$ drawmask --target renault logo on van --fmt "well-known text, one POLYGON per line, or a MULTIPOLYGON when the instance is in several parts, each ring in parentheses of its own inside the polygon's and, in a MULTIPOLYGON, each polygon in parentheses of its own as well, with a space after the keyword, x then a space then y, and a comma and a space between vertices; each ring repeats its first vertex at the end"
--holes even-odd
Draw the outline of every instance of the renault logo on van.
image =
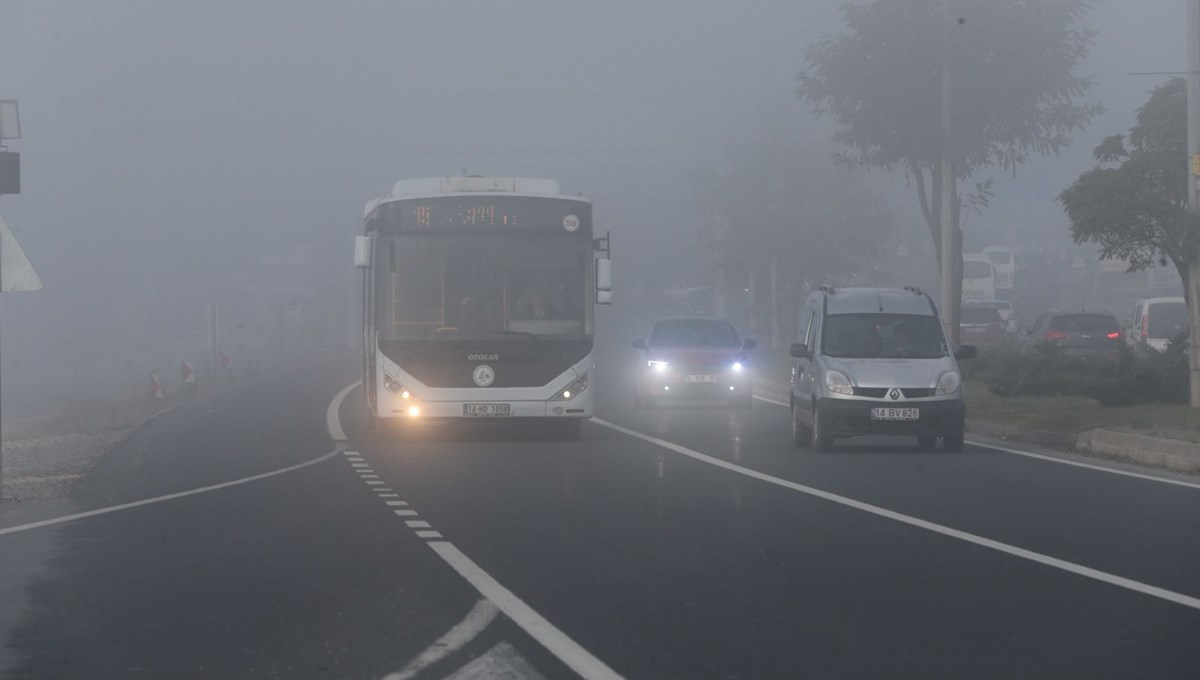
POLYGON ((893 400, 898 400, 900 397, 900 391, 894 387, 889 393, 889 397, 893 400))

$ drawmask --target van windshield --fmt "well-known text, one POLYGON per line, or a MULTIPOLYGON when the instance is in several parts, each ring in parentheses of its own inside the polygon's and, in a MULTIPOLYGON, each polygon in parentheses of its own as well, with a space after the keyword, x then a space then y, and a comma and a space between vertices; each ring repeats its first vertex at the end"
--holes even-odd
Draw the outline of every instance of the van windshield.
POLYGON ((827 317, 822 342, 822 353, 827 356, 841 358, 940 358, 948 355, 940 325, 936 318, 931 316, 874 313, 833 315, 827 317))

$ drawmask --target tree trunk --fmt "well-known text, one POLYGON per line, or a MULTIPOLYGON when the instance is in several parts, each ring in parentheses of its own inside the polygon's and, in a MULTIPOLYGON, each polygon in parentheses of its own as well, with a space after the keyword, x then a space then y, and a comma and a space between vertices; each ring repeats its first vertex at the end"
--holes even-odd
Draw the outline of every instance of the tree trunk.
POLYGON ((771 348, 775 351, 782 346, 780 317, 781 313, 781 306, 779 302, 778 269, 778 254, 771 255, 769 275, 770 281, 770 300, 771 348))

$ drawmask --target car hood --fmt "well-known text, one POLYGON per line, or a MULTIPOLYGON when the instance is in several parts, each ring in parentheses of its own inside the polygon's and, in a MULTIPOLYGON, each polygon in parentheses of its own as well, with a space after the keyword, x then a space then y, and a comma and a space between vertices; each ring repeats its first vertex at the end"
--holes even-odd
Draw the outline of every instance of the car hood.
POLYGON ((730 363, 735 361, 744 360, 744 353, 738 348, 723 347, 719 348, 709 347, 673 347, 669 348, 650 348, 645 357, 650 360, 666 361, 670 363, 707 365, 712 364, 730 363))
POLYGON ((827 365, 830 369, 840 371, 847 375, 853 385, 860 387, 935 387, 939 377, 946 371, 955 369, 954 360, 950 357, 927 359, 900 358, 896 359, 865 359, 831 358, 826 357, 827 365))

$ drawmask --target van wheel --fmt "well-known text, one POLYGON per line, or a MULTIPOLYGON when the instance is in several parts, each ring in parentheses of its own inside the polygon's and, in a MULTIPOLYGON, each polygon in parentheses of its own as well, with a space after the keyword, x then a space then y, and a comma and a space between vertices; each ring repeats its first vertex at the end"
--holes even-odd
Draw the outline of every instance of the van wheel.
POLYGON ((792 411, 792 441, 794 446, 808 448, 812 442, 812 430, 799 419, 799 411, 793 404, 792 411))
POLYGON ((955 435, 947 435, 943 436, 943 447, 946 452, 959 453, 963 451, 964 445, 964 434, 960 433, 955 435))
POLYGON ((824 452, 831 451, 834 446, 834 437, 826 432, 822 424, 822 420, 818 412, 814 411, 813 418, 813 425, 811 429, 812 434, 811 439, 814 450, 820 452, 824 452))
POLYGON ((937 441, 937 437, 933 435, 919 435, 917 438, 918 447, 923 450, 932 450, 936 445, 937 441))

